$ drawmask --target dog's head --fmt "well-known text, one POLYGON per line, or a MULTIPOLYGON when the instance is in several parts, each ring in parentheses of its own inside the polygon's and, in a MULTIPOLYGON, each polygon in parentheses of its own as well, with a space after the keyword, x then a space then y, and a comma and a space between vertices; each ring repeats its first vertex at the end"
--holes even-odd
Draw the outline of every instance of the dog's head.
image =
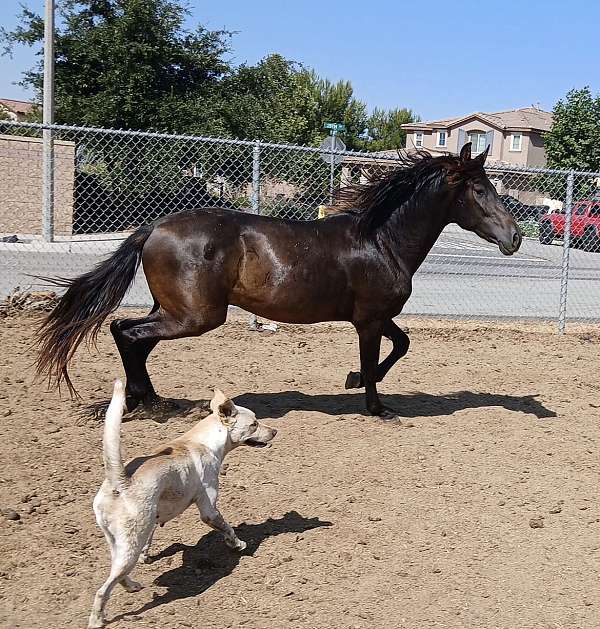
POLYGON ((254 413, 245 407, 237 406, 219 389, 215 389, 214 396, 210 404, 210 408, 226 428, 228 433, 228 440, 232 448, 243 445, 259 448, 268 446, 277 433, 276 429, 264 425, 258 422, 254 413))

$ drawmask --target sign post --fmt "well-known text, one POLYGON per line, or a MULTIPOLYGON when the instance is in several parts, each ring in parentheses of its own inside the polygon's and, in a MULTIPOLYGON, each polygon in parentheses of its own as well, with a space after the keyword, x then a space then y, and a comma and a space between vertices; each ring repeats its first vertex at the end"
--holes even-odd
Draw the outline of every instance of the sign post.
POLYGON ((323 160, 330 164, 330 205, 333 205, 334 199, 334 188, 335 166, 342 162, 342 155, 336 155, 333 151, 343 151, 347 148, 342 140, 337 137, 338 132, 344 131, 346 128, 344 124, 340 123, 332 123, 328 122, 324 124, 324 128, 330 130, 330 136, 324 140, 321 146, 322 151, 321 156, 323 160))

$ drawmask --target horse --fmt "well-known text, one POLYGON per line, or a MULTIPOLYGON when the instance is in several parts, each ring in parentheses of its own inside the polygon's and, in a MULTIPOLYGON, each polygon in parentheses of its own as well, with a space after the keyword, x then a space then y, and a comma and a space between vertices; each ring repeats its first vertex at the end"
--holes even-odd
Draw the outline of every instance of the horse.
POLYGON ((397 415, 382 404, 376 386, 409 348, 409 336, 394 322, 411 294, 413 276, 447 224, 454 223, 497 245, 502 255, 513 255, 523 240, 518 226, 501 202, 484 169, 488 149, 473 158, 469 142, 456 155, 433 156, 424 150, 405 156, 398 167, 342 190, 339 196, 340 211, 325 218, 306 221, 286 220, 226 209, 209 207, 172 214, 134 231, 109 258, 76 279, 53 279, 67 290, 38 329, 39 352, 36 371, 58 387, 64 380, 72 396, 77 394, 66 368, 82 340, 95 341, 103 321, 117 309, 141 263, 155 304, 147 316, 112 320, 110 327, 126 373, 126 402, 129 412, 141 404, 150 411, 164 412, 170 403, 156 394, 146 367, 147 358, 159 341, 203 335, 225 323, 230 304, 267 319, 285 323, 306 324, 329 321, 349 321, 358 333, 360 370, 348 372, 345 389, 364 388, 368 413, 390 420, 397 415), (379 364, 381 337, 389 338, 393 346, 389 355, 379 364))

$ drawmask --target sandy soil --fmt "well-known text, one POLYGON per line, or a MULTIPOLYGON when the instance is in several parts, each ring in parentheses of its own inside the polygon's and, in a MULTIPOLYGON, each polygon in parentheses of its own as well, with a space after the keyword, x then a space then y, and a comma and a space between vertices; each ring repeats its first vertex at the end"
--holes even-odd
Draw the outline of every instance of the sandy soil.
MULTIPOLYGON (((176 341, 159 346, 150 363, 159 392, 174 397, 204 400, 216 384, 280 429, 274 446, 266 451, 239 449, 231 455, 222 481, 221 510, 249 545, 242 557, 231 552, 191 509, 155 534, 153 564, 139 566, 133 575, 148 587, 136 594, 116 589, 108 608, 109 627, 306 628, 595 629, 600 626, 600 508, 598 502, 599 336, 586 331, 561 338, 540 327, 407 321, 413 345, 407 357, 394 368, 380 389, 405 418, 398 424, 363 416, 363 394, 343 391, 346 372, 357 367, 357 340, 349 325, 284 326, 274 335, 248 332, 244 321, 237 320, 200 339, 176 341)), ((106 398, 121 367, 108 333, 101 334, 97 353, 77 355, 72 374, 85 400, 81 406, 31 383, 31 318, 7 318, 0 325, 0 508, 16 510, 19 521, 0 517, 0 627, 85 628, 93 594, 108 572, 107 548, 94 519, 90 504, 104 474, 101 464, 101 422, 82 419, 86 405, 106 398)), ((140 417, 123 425, 123 442, 129 456, 146 453, 160 441, 183 432, 195 420, 193 415, 173 417, 164 425, 140 417)))

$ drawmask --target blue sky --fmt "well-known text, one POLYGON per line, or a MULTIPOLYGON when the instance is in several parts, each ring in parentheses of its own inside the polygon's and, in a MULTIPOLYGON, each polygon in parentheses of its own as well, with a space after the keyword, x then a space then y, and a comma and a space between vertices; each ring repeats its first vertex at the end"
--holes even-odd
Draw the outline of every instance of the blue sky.
MULTIPOLYGON (((190 0, 190 24, 199 21, 214 29, 225 28, 239 32, 232 38, 234 61, 253 63, 270 52, 277 52, 316 69, 318 73, 331 79, 345 78, 352 81, 356 94, 370 107, 410 107, 426 119, 458 115, 478 110, 491 111, 538 104, 547 110, 571 88, 590 85, 594 92, 600 92, 600 3, 593 0, 508 0, 493 2, 467 0, 415 2, 399 0, 330 0, 326 2, 299 0, 293 3, 276 0, 199 1, 190 0)), ((12 84, 35 58, 30 50, 19 48, 12 59, 0 58, 0 98, 27 98, 21 87, 12 84)), ((20 0, 0 0, 0 24, 9 28, 15 25, 20 0)), ((43 0, 23 0, 33 10, 43 11, 43 0)))

